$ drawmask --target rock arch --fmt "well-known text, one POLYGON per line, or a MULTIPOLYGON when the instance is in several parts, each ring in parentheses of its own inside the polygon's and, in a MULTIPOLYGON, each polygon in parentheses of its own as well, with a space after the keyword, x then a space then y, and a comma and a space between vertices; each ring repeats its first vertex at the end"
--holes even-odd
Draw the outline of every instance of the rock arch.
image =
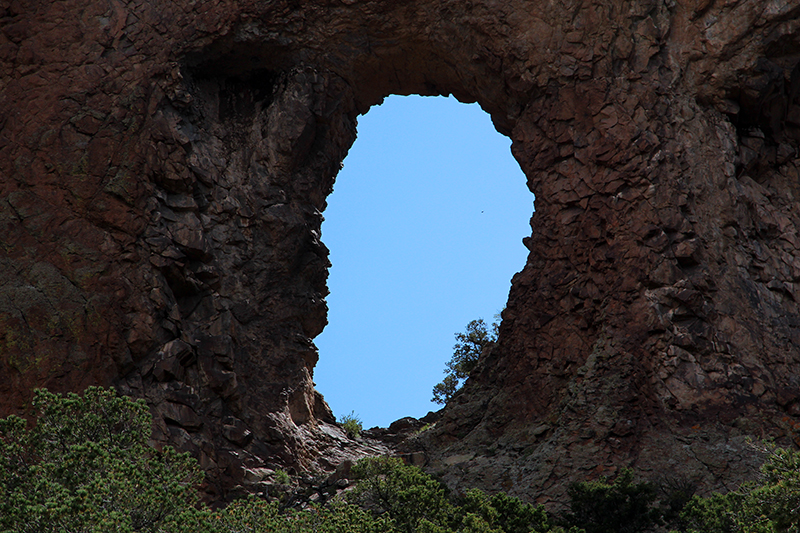
POLYGON ((388 94, 453 94, 463 101, 478 101, 506 135, 538 201, 527 266, 515 277, 498 346, 424 440, 432 468, 447 468, 447 481, 509 490, 530 497, 555 494, 571 478, 614 471, 621 464, 695 477, 704 487, 719 487, 744 477, 755 460, 744 444, 746 434, 792 439, 800 414, 797 282, 800 277, 795 199, 799 117, 795 66, 800 56, 796 2, 674 0, 600 3, 588 0, 430 2, 362 1, 169 3, 92 2, 88 6, 70 0, 54 5, 3 4, 0 114, 3 274, 0 305, 3 412, 22 410, 33 385, 71 390, 96 381, 148 399, 156 416, 156 439, 195 452, 223 494, 259 465, 278 463, 301 469, 327 469, 353 445, 334 440, 330 412, 310 381, 317 355, 312 340, 325 324, 327 250, 318 238, 321 215, 336 172, 355 136, 355 118, 388 94))

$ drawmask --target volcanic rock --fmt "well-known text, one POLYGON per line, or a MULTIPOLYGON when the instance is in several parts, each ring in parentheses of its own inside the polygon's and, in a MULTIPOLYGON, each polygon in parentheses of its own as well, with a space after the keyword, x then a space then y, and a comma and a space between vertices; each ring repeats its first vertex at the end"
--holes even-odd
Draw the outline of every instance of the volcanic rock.
POLYGON ((312 340, 326 325, 328 250, 319 238, 322 215, 337 172, 356 135, 357 117, 390 94, 454 95, 463 102, 478 102, 506 136, 536 198, 526 267, 514 277, 497 342, 433 428, 414 440, 450 484, 506 490, 540 502, 557 498, 568 482, 633 466, 644 478, 669 473, 692 478, 704 489, 731 487, 749 475, 759 459, 746 438, 773 437, 790 444, 800 423, 800 236, 800 159, 800 2, 796 0, 468 0, 359 0, 63 1, 1 0, 0 22, 0 414, 25 411, 35 386, 64 392, 99 383, 147 400, 154 415, 154 441, 193 452, 209 475, 211 496, 221 498, 265 467, 333 471, 339 462, 381 447, 346 441, 311 379, 318 354, 312 340))

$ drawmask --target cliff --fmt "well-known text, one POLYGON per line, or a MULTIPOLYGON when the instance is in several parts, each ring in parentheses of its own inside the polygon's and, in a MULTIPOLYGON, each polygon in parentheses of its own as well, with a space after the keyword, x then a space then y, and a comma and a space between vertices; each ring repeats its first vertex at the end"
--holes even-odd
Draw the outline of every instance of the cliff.
POLYGON ((773 0, 452 0, 182 1, 103 0, 46 2, 2 0, 0 15, 0 414, 23 411, 34 386, 68 391, 99 383, 148 400, 155 417, 155 439, 195 453, 213 481, 209 489, 220 498, 263 465, 281 464, 299 471, 332 469, 341 458, 366 451, 343 437, 311 379, 318 354, 312 340, 326 324, 327 249, 318 237, 327 195, 356 132, 356 118, 389 94, 451 95, 481 105, 511 144, 536 199, 526 268, 515 277, 497 343, 432 430, 415 443, 453 486, 475 484, 544 499, 558 494, 565 482, 631 465, 645 474, 689 476, 706 488, 727 487, 746 476, 757 460, 744 441, 749 436, 794 440, 800 417, 800 369, 798 147, 800 140, 800 1, 773 0))

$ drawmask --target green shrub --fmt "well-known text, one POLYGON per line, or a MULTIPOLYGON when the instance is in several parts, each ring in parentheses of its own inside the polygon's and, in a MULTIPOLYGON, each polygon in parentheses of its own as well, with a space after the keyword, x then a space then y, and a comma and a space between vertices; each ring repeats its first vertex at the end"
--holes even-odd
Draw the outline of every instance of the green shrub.
POLYGON ((566 525, 583 529, 588 533, 637 533, 650 530, 661 522, 661 512, 654 506, 657 494, 655 487, 649 483, 633 483, 633 470, 623 469, 612 484, 606 480, 575 483, 568 488, 568 494, 570 498, 570 511, 563 517, 566 525))
POLYGON ((198 502, 194 487, 202 480, 202 473, 194 460, 167 447, 161 452, 146 446, 150 435, 151 419, 145 402, 115 395, 115 391, 91 387, 81 397, 75 394, 59 395, 43 390, 36 391, 33 402, 37 423, 30 431, 22 418, 13 415, 0 421, 0 532, 65 533, 91 531, 156 531, 198 502))
POLYGON ((495 531, 501 531, 505 533, 542 533, 551 531, 553 526, 550 522, 543 506, 535 506, 503 493, 499 493, 490 497, 478 489, 471 489, 463 497, 458 508, 459 519, 455 520, 465 526, 471 521, 470 515, 480 517, 484 523, 495 531))
POLYGON ((288 485, 291 481, 290 475, 285 471, 281 469, 276 470, 274 474, 276 483, 283 485, 288 485))
POLYGON ((364 458, 353 467, 353 476, 358 482, 356 487, 348 496, 349 501, 388 515, 392 519, 397 530, 407 533, 414 533, 421 530, 436 531, 447 524, 452 511, 452 506, 448 500, 446 487, 419 469, 405 464, 399 459, 386 457, 364 458))
POLYGON ((736 492, 731 492, 724 495, 716 493, 706 498, 696 496, 691 499, 684 508, 681 514, 680 525, 680 531, 702 533, 733 533, 745 531, 748 525, 742 521, 744 517, 743 509, 746 497, 744 493, 736 492))
MULTIPOLYGON (((553 526, 542 506, 534 506, 502 493, 490 496, 477 489, 470 490, 462 497, 451 497, 448 490, 442 483, 415 467, 404 464, 400 459, 384 457, 363 459, 354 466, 353 473, 358 482, 356 488, 348 494, 348 501, 372 510, 379 515, 390 517, 395 531, 399 533, 556 533, 564 530, 553 526)), ((570 533, 579 533, 576 528, 570 533)))
POLYGON ((800 531, 800 451, 779 448, 770 450, 767 460, 760 470, 764 476, 764 483, 752 490, 748 495, 746 509, 753 521, 766 517, 770 520, 776 532, 795 532, 800 531))
POLYGON ((326 506, 310 506, 304 509, 280 509, 280 504, 276 502, 269 503, 253 497, 236 501, 219 511, 211 511, 206 508, 194 511, 180 524, 175 525, 174 533, 348 533, 393 533, 390 520, 386 517, 374 518, 372 514, 355 506, 341 502, 335 502, 326 506))
POLYGON ((437 423, 433 422, 435 423, 427 423, 423 425, 420 429, 414 432, 415 436, 419 435, 435 427, 437 423))
POLYGON ((761 468, 762 478, 759 483, 746 484, 737 491, 730 492, 724 495, 718 494, 705 498, 695 496, 686 506, 681 515, 682 531, 689 533, 779 533, 800 531, 800 457, 800 451, 766 447, 767 459, 761 468))
POLYGON ((359 437, 361 432, 363 428, 362 423, 359 417, 353 411, 348 415, 344 415, 341 419, 340 423, 347 434, 350 438, 355 439, 359 437))

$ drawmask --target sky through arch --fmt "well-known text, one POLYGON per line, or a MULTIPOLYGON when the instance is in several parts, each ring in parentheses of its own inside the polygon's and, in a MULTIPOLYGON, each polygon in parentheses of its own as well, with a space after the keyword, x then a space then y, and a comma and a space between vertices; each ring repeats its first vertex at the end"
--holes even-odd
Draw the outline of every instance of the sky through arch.
POLYGON ((530 234, 529 220, 533 209, 533 195, 527 190, 525 176, 510 153, 510 139, 496 132, 489 117, 477 104, 463 105, 452 97, 391 96, 359 119, 358 138, 345 160, 324 215, 321 238, 329 249, 331 262, 328 325, 315 341, 321 355, 313 379, 339 419, 354 410, 366 427, 383 426, 405 416, 420 417, 441 407, 430 402, 433 386, 443 378, 444 363, 451 357, 455 333, 463 330, 470 320, 481 317, 488 321, 506 304, 512 275, 523 268, 527 254, 521 239, 530 234))

